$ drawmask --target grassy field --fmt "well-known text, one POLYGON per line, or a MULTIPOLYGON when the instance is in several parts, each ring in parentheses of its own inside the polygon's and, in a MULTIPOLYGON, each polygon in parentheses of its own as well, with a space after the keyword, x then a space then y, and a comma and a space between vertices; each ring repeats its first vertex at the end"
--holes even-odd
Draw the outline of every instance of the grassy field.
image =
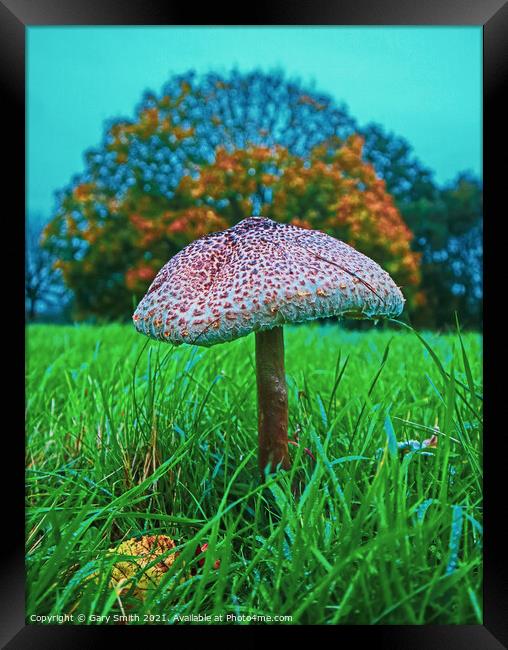
POLYGON ((281 474, 261 484, 257 472, 256 403, 253 336, 209 349, 171 346, 147 340, 128 326, 39 326, 28 328, 26 470, 27 617, 71 614, 83 617, 125 615, 132 622, 171 623, 184 616, 237 617, 233 622, 258 622, 247 616, 284 616, 289 624, 405 624, 482 622, 482 418, 481 335, 439 335, 400 330, 343 331, 332 325, 286 328, 286 368, 289 388, 291 438, 299 437, 300 446, 292 446, 294 469, 306 486, 298 497, 292 493, 293 474, 281 474), (156 589, 147 590, 142 601, 127 593, 118 598, 109 583, 111 564, 119 558, 107 552, 122 541, 145 534, 166 534, 177 542, 179 555, 156 589), (429 438, 438 425, 438 447, 404 454, 396 443, 429 438), (197 567, 194 555, 197 543, 209 543, 204 567, 197 567), (316 464, 302 449, 312 449, 316 464))

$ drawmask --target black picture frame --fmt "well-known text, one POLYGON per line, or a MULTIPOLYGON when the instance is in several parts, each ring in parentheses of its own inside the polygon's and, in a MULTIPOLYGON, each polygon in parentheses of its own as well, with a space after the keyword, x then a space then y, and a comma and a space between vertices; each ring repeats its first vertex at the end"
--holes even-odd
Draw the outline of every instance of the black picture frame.
MULTIPOLYGON (((369 0, 294 2, 283 7, 281 2, 244 7, 239 3, 221 11, 214 2, 204 6, 146 0, 0 0, 0 65, 5 114, 3 125, 5 177, 4 191, 12 201, 11 211, 4 217, 8 227, 7 248, 11 248, 10 233, 12 228, 19 244, 18 253, 8 264, 9 293, 19 299, 9 307, 20 315, 21 323, 14 327, 12 314, 2 320, 8 327, 5 339, 15 355, 8 378, 7 403, 14 422, 4 432, 4 456, 13 474, 4 488, 3 502, 13 510, 6 517, 3 538, 9 543, 0 558, 2 564, 0 641, 5 648, 91 648, 102 636, 102 642, 124 643, 123 638, 135 644, 136 639, 146 644, 151 634, 163 632, 166 643, 223 643, 230 636, 247 645, 259 645, 260 637, 289 639, 295 634, 295 627, 224 628, 214 627, 157 628, 153 627, 49 626, 25 625, 24 580, 24 494, 23 490, 24 444, 20 422, 24 415, 24 368, 21 360, 24 356, 24 261, 25 131, 24 114, 25 92, 25 35, 27 27, 41 25, 413 25, 483 25, 484 43, 484 188, 487 214, 495 214, 502 202, 501 192, 506 185, 506 168, 496 155, 500 149, 506 157, 506 138, 502 120, 508 109, 501 99, 502 84, 508 77, 508 4, 502 0, 369 0)), ((311 634, 321 636, 320 642, 368 644, 394 649, 492 649, 508 647, 508 590, 506 550, 504 487, 503 483, 505 459, 499 445, 506 432, 496 424, 495 410, 502 407, 502 386, 490 377, 492 355, 497 353, 490 332, 497 315, 485 309, 485 371, 487 422, 485 441, 485 480, 484 625, 452 626, 348 626, 312 628, 311 634)), ((488 306, 490 280, 500 275, 495 266, 496 254, 485 256, 485 291, 488 306)), ((491 239, 487 224, 485 244, 491 239)))

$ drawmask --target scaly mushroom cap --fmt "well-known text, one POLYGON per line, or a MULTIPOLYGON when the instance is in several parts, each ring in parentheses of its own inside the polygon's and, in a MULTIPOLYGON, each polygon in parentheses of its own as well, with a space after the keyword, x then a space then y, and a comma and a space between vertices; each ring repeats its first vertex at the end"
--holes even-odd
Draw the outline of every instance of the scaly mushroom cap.
POLYGON ((375 319, 393 317, 401 313, 405 299, 388 274, 378 264, 343 242, 321 232, 275 222, 267 218, 249 217, 228 230, 208 235, 191 243, 171 259, 160 271, 134 313, 133 320, 137 330, 151 337, 176 344, 186 343, 207 346, 244 336, 253 331, 267 330, 284 324, 295 323, 332 316, 375 319))

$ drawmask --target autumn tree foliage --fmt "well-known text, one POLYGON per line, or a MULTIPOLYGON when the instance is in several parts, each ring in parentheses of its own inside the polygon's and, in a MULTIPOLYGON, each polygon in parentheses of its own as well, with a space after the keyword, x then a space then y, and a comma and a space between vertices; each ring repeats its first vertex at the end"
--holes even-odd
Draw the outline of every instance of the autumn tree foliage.
MULTIPOLYGON (((45 230, 45 245, 56 255, 67 286, 73 289, 78 318, 93 315, 110 318, 123 318, 131 314, 134 301, 142 295, 161 266, 181 248, 199 236, 231 226, 251 214, 260 214, 284 222, 322 230, 344 240, 382 264, 401 286, 410 301, 418 300, 419 254, 411 250, 412 233, 403 220, 386 185, 387 161, 380 158, 381 173, 370 161, 374 153, 365 149, 365 135, 354 133, 356 125, 343 107, 335 107, 328 97, 306 91, 297 83, 285 81, 282 75, 242 74, 235 72, 228 77, 211 74, 199 79, 191 74, 172 78, 159 97, 147 93, 133 120, 116 120, 108 124, 102 146, 86 153, 87 170, 60 194, 56 214, 45 230)), ((394 189, 398 178, 392 173, 394 189)), ((404 182, 397 191, 404 193, 404 182)))
POLYGON ((228 224, 233 224, 251 214, 255 205, 257 214, 270 217, 281 222, 324 231, 347 242, 375 259, 382 260, 384 267, 410 291, 419 282, 418 263, 419 256, 410 250, 412 234, 405 224, 386 189, 384 181, 378 178, 373 167, 362 159, 362 137, 351 136, 343 143, 336 139, 314 147, 307 159, 291 154, 283 147, 250 147, 230 153, 222 148, 218 149, 214 163, 202 167, 196 179, 185 177, 178 188, 188 199, 201 201, 218 217, 228 224))

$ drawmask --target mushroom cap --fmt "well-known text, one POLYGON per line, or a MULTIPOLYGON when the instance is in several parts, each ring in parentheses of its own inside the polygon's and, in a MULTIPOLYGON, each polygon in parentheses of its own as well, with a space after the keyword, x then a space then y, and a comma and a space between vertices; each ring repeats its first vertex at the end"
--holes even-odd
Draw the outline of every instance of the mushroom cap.
POLYGON ((208 346, 242 337, 253 331, 264 331, 284 324, 297 323, 331 316, 378 319, 398 316, 402 311, 405 300, 401 292, 387 273, 376 263, 350 246, 324 233, 276 222, 268 218, 251 217, 226 230, 210 234, 193 242, 173 257, 159 272, 133 315, 136 330, 153 338, 177 344, 186 343, 208 346))

